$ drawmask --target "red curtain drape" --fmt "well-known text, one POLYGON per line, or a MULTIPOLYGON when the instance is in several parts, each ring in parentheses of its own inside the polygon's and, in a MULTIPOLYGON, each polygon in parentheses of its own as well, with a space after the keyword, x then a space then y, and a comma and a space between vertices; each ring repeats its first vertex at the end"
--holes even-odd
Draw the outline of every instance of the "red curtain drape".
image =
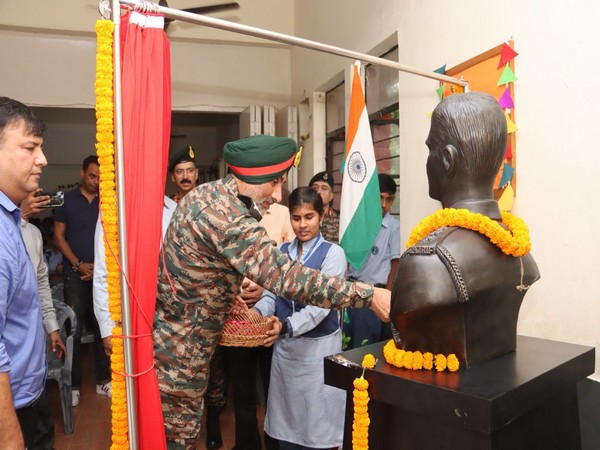
POLYGON ((142 374, 135 378, 139 448, 143 450, 166 448, 161 404, 156 376, 154 371, 152 329, 155 308, 159 249, 162 235, 161 228, 171 120, 170 47, 159 17, 131 12, 122 17, 121 35, 124 180, 126 212, 127 242, 131 316, 132 322, 134 369, 136 374, 142 374))

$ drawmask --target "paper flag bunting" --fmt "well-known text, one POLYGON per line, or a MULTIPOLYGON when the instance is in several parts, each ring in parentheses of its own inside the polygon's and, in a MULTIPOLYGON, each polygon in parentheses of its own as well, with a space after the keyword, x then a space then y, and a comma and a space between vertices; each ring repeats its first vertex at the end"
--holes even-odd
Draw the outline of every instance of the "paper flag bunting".
POLYGON ((506 163, 504 163, 502 175, 498 185, 497 188, 500 188, 504 186, 510 182, 512 178, 514 173, 514 169, 510 164, 506 163))
POLYGON ((440 101, 443 99, 444 87, 442 84, 436 91, 438 95, 438 97, 440 101))
POLYGON ((444 66, 439 67, 439 68, 434 70, 435 73, 444 74, 445 74, 446 68, 446 64, 442 65, 444 66))
POLYGON ((518 54, 517 52, 513 50, 510 46, 505 43, 503 43, 500 60, 497 68, 499 69, 503 66, 508 62, 515 58, 518 54))
POLYGON ((512 208, 514 201, 514 192, 510 183, 507 186, 498 200, 498 204, 499 208, 502 212, 510 212, 512 208))
POLYGON ((512 98, 510 94, 510 90, 507 86, 502 95, 498 101, 500 106, 504 109, 509 108, 514 108, 514 103, 512 98))
POLYGON ((512 70, 511 70, 509 65, 507 64, 497 84, 497 86, 501 86, 500 85, 509 83, 517 80, 517 78, 512 70))
POLYGON ((505 112, 505 116, 507 121, 507 132, 508 134, 513 133, 517 131, 517 128, 515 124, 511 119, 508 113, 509 112, 505 112))
POLYGON ((512 151, 510 146, 508 143, 506 150, 504 159, 508 159, 508 160, 512 159, 513 155, 512 156, 512 151))

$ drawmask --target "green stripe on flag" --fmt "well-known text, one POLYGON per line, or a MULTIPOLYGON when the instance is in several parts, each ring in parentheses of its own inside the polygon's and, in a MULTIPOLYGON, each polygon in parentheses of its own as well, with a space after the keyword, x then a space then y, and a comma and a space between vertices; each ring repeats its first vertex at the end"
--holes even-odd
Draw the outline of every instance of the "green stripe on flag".
POLYGON ((380 198, 379 183, 377 172, 375 170, 372 176, 368 183, 358 206, 340 241, 340 245, 344 250, 347 260, 356 270, 360 269, 370 253, 373 244, 381 227, 382 219, 382 214, 380 198))

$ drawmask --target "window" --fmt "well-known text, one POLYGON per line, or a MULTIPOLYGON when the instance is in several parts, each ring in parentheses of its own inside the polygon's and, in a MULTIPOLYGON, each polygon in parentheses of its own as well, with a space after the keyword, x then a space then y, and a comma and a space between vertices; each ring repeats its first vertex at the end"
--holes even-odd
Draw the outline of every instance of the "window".
MULTIPOLYGON (((378 172, 389 174, 399 182, 399 126, 398 103, 398 73, 395 69, 372 65, 367 65, 365 69, 365 82, 366 100, 374 146, 378 172)), ((327 140, 326 145, 326 169, 334 176, 334 198, 333 205, 334 209, 339 210, 341 193, 342 175, 339 171, 345 147, 345 84, 342 83, 326 93, 327 140)), ((380 57, 396 61, 398 57, 397 48, 393 48, 380 57)), ((399 216, 399 194, 391 210, 392 215, 399 216)))

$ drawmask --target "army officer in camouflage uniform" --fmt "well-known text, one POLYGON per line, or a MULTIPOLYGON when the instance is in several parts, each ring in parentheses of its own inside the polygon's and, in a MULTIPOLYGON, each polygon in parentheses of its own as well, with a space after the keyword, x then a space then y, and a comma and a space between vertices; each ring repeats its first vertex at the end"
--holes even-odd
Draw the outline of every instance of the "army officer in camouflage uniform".
POLYGON ((154 336, 155 362, 161 397, 168 449, 193 449, 199 432, 203 408, 203 397, 207 387, 209 361, 219 340, 222 329, 244 277, 248 278, 276 294, 326 308, 371 307, 382 320, 389 321, 390 291, 327 276, 293 261, 279 251, 259 224, 260 211, 264 211, 274 202, 281 201, 281 188, 296 157, 297 147, 292 139, 268 136, 254 136, 224 145, 224 159, 232 173, 220 180, 199 186, 183 198, 173 216, 164 239, 164 251, 160 260, 154 336))
POLYGON ((334 195, 333 191, 334 187, 334 177, 325 170, 314 175, 309 182, 308 186, 311 187, 319 193, 323 201, 324 209, 324 219, 321 224, 320 229, 322 235, 326 241, 338 244, 339 242, 339 225, 340 217, 338 212, 333 207, 333 201, 334 195))

